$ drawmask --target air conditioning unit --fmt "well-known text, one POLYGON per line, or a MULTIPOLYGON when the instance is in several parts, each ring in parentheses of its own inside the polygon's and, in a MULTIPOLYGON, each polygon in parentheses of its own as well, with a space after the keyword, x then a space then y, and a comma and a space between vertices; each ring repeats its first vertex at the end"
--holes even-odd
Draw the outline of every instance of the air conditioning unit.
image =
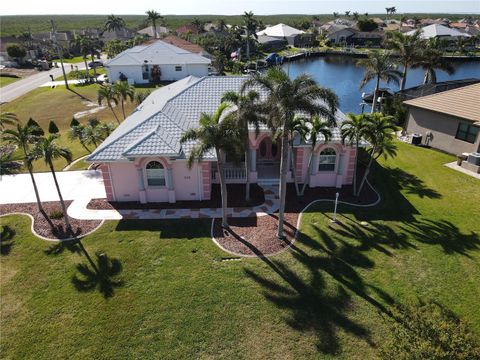
POLYGON ((468 163, 473 164, 479 166, 480 166, 480 153, 478 152, 473 152, 469 154, 467 161, 468 163))

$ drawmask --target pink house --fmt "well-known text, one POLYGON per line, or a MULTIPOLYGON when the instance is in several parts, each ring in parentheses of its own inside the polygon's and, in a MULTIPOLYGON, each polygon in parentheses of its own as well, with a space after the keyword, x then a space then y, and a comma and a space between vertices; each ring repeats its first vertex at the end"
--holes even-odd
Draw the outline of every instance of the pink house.
MULTIPOLYGON (((222 95, 228 91, 239 91, 245 78, 240 76, 186 78, 154 91, 93 153, 88 157, 88 161, 102 164, 98 167, 102 172, 108 200, 122 202, 126 201, 151 202, 174 202, 182 200, 210 200, 212 184, 218 182, 215 154, 207 154, 200 163, 195 163, 191 169, 187 168, 186 159, 195 143, 180 144, 179 139, 186 129, 198 126, 198 120, 201 112, 212 113, 219 106, 222 95)), ((341 187, 352 183, 355 154, 355 148, 342 144, 339 128, 332 128, 332 140, 325 144, 323 138, 319 138, 313 156, 311 171, 307 170, 312 145, 299 139, 294 139, 293 161, 297 178, 300 183, 307 181, 310 187, 341 187)), ((245 166, 227 162, 226 176, 228 183, 244 183, 248 175, 252 183, 267 184, 278 183, 280 156, 279 146, 267 128, 262 128, 257 137, 253 128, 250 134, 250 147, 251 167, 246 175, 245 166)), ((338 124, 344 120, 344 114, 338 111, 336 116, 338 124)), ((293 171, 289 171, 288 180, 293 181, 293 171)))

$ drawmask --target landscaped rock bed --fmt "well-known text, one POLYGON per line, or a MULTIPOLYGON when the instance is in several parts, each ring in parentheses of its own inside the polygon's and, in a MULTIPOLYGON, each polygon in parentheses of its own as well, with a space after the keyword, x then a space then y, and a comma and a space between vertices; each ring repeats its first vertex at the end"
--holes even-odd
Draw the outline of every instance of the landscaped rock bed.
MULTIPOLYGON (((174 203, 153 203, 141 204, 138 202, 109 202, 105 199, 92 199, 87 206, 88 209, 103 210, 109 210, 113 209, 120 210, 151 209, 179 209, 186 208, 190 209, 209 208, 220 208, 221 206, 220 186, 215 183, 212 187, 211 199, 203 201, 178 201, 174 203)), ((265 200, 263 189, 256 184, 251 184, 251 200, 248 204, 245 200, 245 185, 241 184, 229 184, 227 188, 228 200, 228 207, 251 207, 263 204, 265 200)))
POLYGON ((213 236, 220 247, 227 251, 240 256, 266 256, 278 253, 287 248, 293 242, 297 229, 296 227, 300 213, 304 208, 314 200, 323 199, 329 199, 334 200, 337 191, 340 193, 339 200, 360 205, 372 204, 378 199, 377 195, 371 187, 367 185, 362 191, 361 197, 353 197, 351 186, 345 186, 341 189, 320 187, 316 188, 311 188, 307 187, 303 196, 297 196, 295 190, 294 184, 288 184, 287 188, 285 222, 285 240, 279 240, 276 236, 278 224, 278 214, 274 214, 266 216, 245 218, 228 218, 230 229, 223 229, 221 226, 221 219, 215 219, 213 226, 213 236))
POLYGON ((232 218, 228 219, 230 227, 226 229, 221 228, 221 219, 215 219, 213 226, 213 236, 220 247, 227 251, 240 256, 268 256, 280 252, 291 245, 294 240, 298 215, 297 213, 285 213, 285 234, 286 238, 283 240, 278 239, 276 235, 277 232, 278 220, 277 214, 257 217, 241 218, 232 218))
MULTIPOLYGON (((79 220, 69 217, 69 220, 73 231, 67 233, 65 230, 65 222, 63 216, 59 218, 51 219, 50 216, 55 213, 57 216, 62 214, 60 202, 43 202, 42 205, 44 212, 39 212, 37 203, 0 205, 0 215, 6 215, 12 213, 28 213, 34 218, 34 222, 33 226, 34 230, 38 235, 54 240, 58 240, 82 236, 97 228, 102 222, 98 220, 79 220)), ((65 202, 67 209, 71 202, 71 201, 67 201, 65 202)))

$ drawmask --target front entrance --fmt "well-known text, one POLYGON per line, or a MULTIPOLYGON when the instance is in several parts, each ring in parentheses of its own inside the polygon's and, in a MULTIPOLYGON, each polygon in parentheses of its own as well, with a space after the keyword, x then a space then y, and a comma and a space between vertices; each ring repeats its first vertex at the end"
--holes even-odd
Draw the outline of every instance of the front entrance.
POLYGON ((261 142, 257 150, 256 154, 258 179, 278 179, 279 177, 280 162, 281 152, 281 146, 278 142, 273 140, 269 137, 265 137, 261 142))

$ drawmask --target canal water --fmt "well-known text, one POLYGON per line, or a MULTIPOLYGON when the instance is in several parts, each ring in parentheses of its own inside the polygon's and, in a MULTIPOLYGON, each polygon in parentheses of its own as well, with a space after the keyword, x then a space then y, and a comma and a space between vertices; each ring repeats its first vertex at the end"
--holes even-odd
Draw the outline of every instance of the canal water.
MULTIPOLYGON (((340 102, 340 109, 345 113, 350 112, 357 113, 361 113, 362 92, 369 93, 373 91, 374 87, 374 81, 369 82, 362 90, 359 87, 364 74, 364 69, 356 64, 358 59, 347 56, 334 56, 329 56, 307 59, 302 59, 292 62, 284 64, 283 67, 289 74, 292 78, 304 73, 310 74, 320 85, 331 89, 338 95, 340 102)), ((452 61, 452 64, 455 68, 455 73, 451 75, 441 71, 437 71, 437 81, 454 80, 472 78, 480 78, 480 61, 452 61)), ((422 69, 410 69, 407 74, 406 88, 423 84, 424 73, 422 69)), ((398 87, 392 83, 388 85, 382 83, 380 87, 388 87, 394 91, 398 91, 398 87)))

